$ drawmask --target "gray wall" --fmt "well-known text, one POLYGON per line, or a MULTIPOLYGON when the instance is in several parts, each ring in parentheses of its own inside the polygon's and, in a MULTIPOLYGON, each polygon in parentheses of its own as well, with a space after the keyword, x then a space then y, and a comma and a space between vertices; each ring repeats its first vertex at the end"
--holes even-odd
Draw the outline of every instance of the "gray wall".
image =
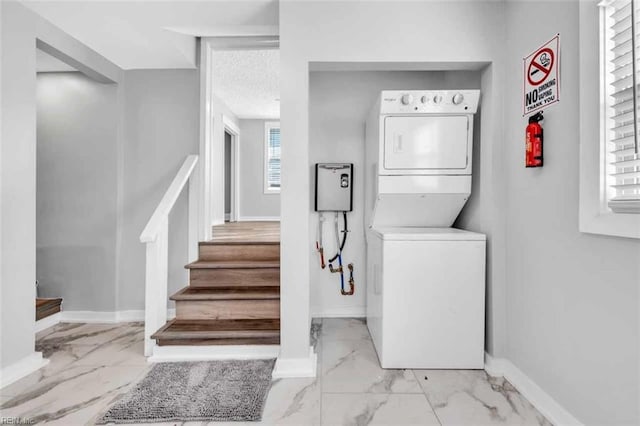
POLYGON ((486 259, 486 331, 485 340, 487 352, 496 357, 506 357, 507 320, 505 303, 507 290, 505 257, 506 207, 506 180, 504 176, 503 119, 503 91, 504 87, 502 62, 497 60, 484 68, 481 72, 481 95, 479 112, 474 119, 474 139, 472 192, 470 198, 454 224, 455 227, 487 234, 486 259))
MULTIPOLYGON (((61 139, 60 132, 64 129, 67 149, 57 150, 53 148, 39 154, 39 158, 59 162, 72 155, 80 159, 77 174, 84 171, 82 178, 70 183, 75 169, 59 169, 51 162, 37 182, 43 184, 41 193, 48 192, 39 203, 39 218, 48 221, 39 226, 38 275, 46 289, 43 295, 59 295, 64 292, 66 310, 144 310, 145 246, 139 240, 140 233, 187 155, 198 152, 199 128, 199 105, 198 72, 194 70, 125 71, 118 105, 114 86, 97 85, 91 93, 87 80, 76 75, 76 89, 67 96, 85 96, 90 99, 62 103, 43 118, 47 118, 44 135, 61 139), (46 181, 54 172, 59 174, 49 185, 64 183, 66 199, 49 191, 46 181), (101 102, 94 102, 110 87, 108 111, 100 111, 101 102), (103 113, 111 120, 112 126, 94 128, 94 124, 103 113), (117 152, 115 122, 119 118, 121 127, 121 152, 117 152), (68 123, 81 113, 82 126, 55 126, 55 123, 68 123), (92 135, 92 140, 71 153, 72 148, 86 135, 92 135), (61 210, 47 219, 46 210, 51 208, 53 200, 61 210), (74 233, 68 232, 75 225, 78 239, 85 239, 84 243, 73 241, 74 233), (50 275, 54 286, 48 287, 45 274, 50 275), (83 212, 79 222, 73 211, 83 212), (99 241, 100 249, 89 246, 99 241), (65 226, 53 226, 53 220, 65 226), (40 228, 47 231, 40 237, 40 228), (116 173, 122 173, 119 182, 116 173), (59 204, 64 200, 65 209, 59 204), (92 215, 87 211, 93 206, 92 215), (112 144, 104 143, 111 138, 112 144)), ((187 262, 188 232, 188 195, 185 188, 169 218, 169 294, 188 284, 184 266, 187 262)))
POLYGON ((578 53, 578 1, 560 2, 508 2, 506 7, 507 39, 505 118, 507 189, 507 260, 508 358, 562 405, 587 425, 623 425, 640 424, 639 366, 640 352, 639 303, 640 273, 640 241, 579 233, 578 229, 580 98, 578 88, 580 67, 597 65, 581 63, 578 53), (561 36, 561 102, 545 110, 544 168, 527 170, 523 164, 523 142, 526 120, 522 116, 522 59, 559 32, 561 36), (531 25, 532 16, 538 16, 542 10, 546 19, 536 20, 536 31, 522 31, 531 25))
POLYGON ((71 57, 80 58, 85 70, 107 76, 113 81, 118 81, 120 77, 119 68, 55 27, 17 2, 2 1, 0 5, 1 84, 0 169, 0 369, 22 361, 26 362, 22 365, 32 367, 38 362, 34 353, 35 294, 36 264, 36 50, 36 38, 71 57))
POLYGON ((264 152, 265 122, 274 120, 252 120, 240 120, 239 124, 240 128, 240 219, 245 218, 265 217, 278 218, 280 214, 280 194, 265 194, 263 177, 264 171, 264 152))
MULTIPOLYGON (((311 72, 309 80, 309 166, 311 171, 316 162, 354 162, 354 209, 348 216, 349 236, 344 250, 345 262, 353 262, 355 267, 356 292, 353 296, 345 297, 340 294, 338 277, 320 268, 319 259, 315 250, 311 250, 311 312, 313 316, 364 316, 366 291, 365 270, 364 199, 364 179, 363 170, 365 146, 365 122, 367 115, 381 90, 406 89, 436 89, 459 88, 471 89, 480 87, 480 72, 388 72, 370 71, 366 72, 311 72)), ((325 248, 333 253, 326 253, 328 259, 335 251, 333 217, 326 215, 327 220, 324 234, 325 248)), ((318 214, 311 212, 310 240, 315 242, 318 214)), ((315 178, 312 170, 310 180, 312 184, 310 206, 313 211, 313 182, 315 178)))
MULTIPOLYGON (((119 311, 144 309, 145 247, 139 240, 140 233, 187 155, 198 152, 199 124, 199 105, 198 72, 194 70, 125 71, 118 100, 115 86, 93 83, 76 73, 67 73, 76 78, 55 74, 42 75, 39 89, 63 82, 74 91, 56 92, 57 98, 39 96, 39 105, 44 113, 38 127, 45 139, 39 139, 39 168, 38 231, 38 276, 43 286, 43 296, 65 296, 65 310, 119 311), (121 153, 117 147, 116 119, 120 122, 121 153), (69 159, 76 159, 76 166, 60 168, 60 164, 68 164, 69 159), (52 140, 65 143, 57 148, 52 144, 52 140), (51 100, 57 100, 57 106, 53 106, 51 100), (78 100, 68 102, 71 97, 78 100)), ((188 284, 184 266, 187 262, 188 231, 188 195, 185 188, 169 218, 169 294, 188 284)))
MULTIPOLYGON (((144 309, 145 249, 138 237, 187 155, 198 153, 199 133, 199 74, 197 70, 137 70, 124 72, 124 91, 122 124, 123 128, 123 174, 121 226, 121 242, 118 247, 118 310, 144 309)), ((184 189, 169 218, 169 294, 187 284, 187 274, 183 266, 187 263, 188 241, 188 191, 184 189)))
POLYGON ((77 72, 39 73, 37 79, 37 213, 36 236, 37 250, 36 263, 41 297, 64 297, 64 310, 114 311, 115 307, 115 256, 116 234, 117 89, 116 85, 98 83, 77 72))
POLYGON ((36 267, 36 198, 36 134, 35 27, 33 14, 21 5, 13 2, 0 2, 2 25, 0 37, 2 78, 0 86, 2 92, 0 98, 2 109, 0 167, 0 226, 1 245, 0 250, 0 367, 3 369, 34 354, 35 291, 36 267))

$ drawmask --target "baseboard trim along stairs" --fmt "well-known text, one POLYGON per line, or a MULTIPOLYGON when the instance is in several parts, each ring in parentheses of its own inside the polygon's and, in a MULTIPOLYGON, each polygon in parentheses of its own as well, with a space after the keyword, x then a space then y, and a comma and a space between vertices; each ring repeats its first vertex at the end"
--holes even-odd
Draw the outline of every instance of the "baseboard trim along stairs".
POLYGON ((583 424, 578 420, 547 393, 530 378, 510 361, 503 358, 495 358, 485 352, 485 370, 490 376, 499 377, 503 377, 508 381, 539 411, 554 425, 563 426, 582 426, 583 424))
POLYGON ((58 313, 48 316, 35 322, 35 332, 37 333, 53 326, 61 322, 62 320, 62 312, 58 312, 58 313))
MULTIPOLYGON (((70 323, 110 323, 139 322, 144 321, 144 310, 101 311, 77 311, 73 310, 67 311, 63 310, 58 316, 53 316, 56 320, 49 323, 45 326, 39 326, 41 322, 49 318, 36 322, 37 332, 61 322, 70 323)), ((167 310, 167 317, 172 320, 175 316, 175 309, 172 308, 167 310)))
POLYGON ((162 362, 195 361, 205 361, 235 359, 268 359, 277 358, 280 350, 280 345, 229 345, 223 346, 207 345, 201 346, 155 346, 152 356, 148 358, 148 362, 162 362))
POLYGON ((272 377, 276 379, 283 378, 295 378, 316 377, 317 371, 317 355, 310 346, 309 356, 305 358, 279 358, 280 345, 231 345, 227 346, 205 345, 203 346, 155 346, 152 356, 147 359, 150 363, 173 362, 227 360, 230 359, 268 359, 277 358, 272 377))
POLYGON ((301 378, 310 377, 308 378, 316 377, 317 371, 317 355, 314 351, 313 347, 310 347, 308 357, 300 358, 287 358, 279 357, 276 362, 272 376, 274 379, 285 378, 301 378))
POLYGON ((352 307, 339 307, 327 309, 325 308, 322 309, 312 308, 311 318, 366 318, 366 306, 354 306, 352 307))

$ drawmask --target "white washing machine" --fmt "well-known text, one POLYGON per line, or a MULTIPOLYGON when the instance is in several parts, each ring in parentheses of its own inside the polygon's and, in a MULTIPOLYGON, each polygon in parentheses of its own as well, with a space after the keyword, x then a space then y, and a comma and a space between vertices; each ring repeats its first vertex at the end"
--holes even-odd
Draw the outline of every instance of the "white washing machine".
POLYGON ((367 245, 371 271, 367 284, 367 321, 382 368, 461 369, 482 369, 484 364, 485 235, 451 228, 413 228, 392 227, 373 229, 367 245))
POLYGON ((477 90, 443 91, 383 91, 370 113, 367 122, 365 189, 365 216, 367 244, 367 322, 382 368, 430 368, 481 369, 484 365, 485 259, 486 236, 482 234, 450 228, 468 199, 471 191, 473 116, 477 109, 479 94, 477 90))

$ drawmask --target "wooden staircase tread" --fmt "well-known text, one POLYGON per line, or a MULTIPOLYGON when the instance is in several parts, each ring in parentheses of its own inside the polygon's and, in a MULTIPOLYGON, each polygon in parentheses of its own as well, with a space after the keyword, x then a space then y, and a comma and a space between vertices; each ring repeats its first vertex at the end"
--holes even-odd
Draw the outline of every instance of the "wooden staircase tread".
POLYGON ((208 339, 264 339, 279 337, 279 331, 265 330, 219 330, 179 331, 175 331, 170 328, 162 332, 154 334, 152 338, 160 340, 188 340, 193 339, 197 340, 208 339))
POLYGON ((175 319, 170 321, 151 336, 151 338, 161 340, 188 340, 193 339, 197 340, 208 339, 268 339, 279 338, 280 328, 280 322, 278 319, 262 320, 179 320, 175 319))
POLYGON ((243 221, 241 222, 232 222, 214 226, 213 225, 211 241, 227 242, 231 241, 248 242, 260 241, 269 242, 280 242, 280 222, 254 221, 243 221))
POLYGON ((271 260, 267 261, 243 260, 228 262, 230 261, 208 261, 198 260, 185 266, 186 269, 255 269, 276 268, 280 268, 280 262, 271 260))
POLYGON ((63 299, 61 298, 37 298, 36 301, 36 308, 41 308, 58 306, 62 304, 63 299))
POLYGON ((224 320, 183 320, 173 319, 166 324, 165 327, 171 326, 175 329, 192 330, 204 329, 211 330, 257 329, 272 330, 279 330, 280 324, 280 319, 246 319, 224 320))
POLYGON ((198 260, 184 266, 189 270, 189 284, 170 297, 176 303, 176 318, 168 322, 151 336, 159 346, 174 345, 194 346, 201 345, 274 345, 280 344, 280 240, 279 223, 252 222, 226 224, 214 227, 212 240, 198 243, 198 260))
POLYGON ((227 286, 205 287, 199 287, 187 286, 170 297, 170 299, 175 301, 202 300, 249 300, 254 299, 258 300, 273 299, 279 299, 280 295, 280 290, 278 286, 227 286))
POLYGON ((216 338, 208 339, 210 338, 180 339, 158 339, 157 342, 158 346, 226 346, 231 345, 235 346, 258 345, 280 345, 280 335, 277 336, 268 337, 230 338, 216 338))

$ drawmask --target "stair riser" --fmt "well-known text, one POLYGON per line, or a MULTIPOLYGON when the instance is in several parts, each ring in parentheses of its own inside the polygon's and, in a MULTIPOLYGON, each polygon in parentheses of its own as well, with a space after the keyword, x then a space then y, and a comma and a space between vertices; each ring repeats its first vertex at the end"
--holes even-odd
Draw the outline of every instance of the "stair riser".
POLYGON ((164 331, 160 336, 156 335, 152 336, 152 338, 167 340, 173 340, 177 339, 184 340, 231 339, 264 339, 279 336, 279 331, 271 330, 257 330, 247 329, 245 330, 239 329, 237 330, 229 330, 209 331, 191 332, 164 331))
POLYGON ((160 346, 172 346, 176 345, 183 346, 194 346, 213 345, 217 346, 226 345, 277 345, 281 343, 279 337, 273 337, 271 338, 262 338, 258 339, 254 338, 226 339, 179 339, 173 340, 157 339, 157 344, 160 346))
POLYGON ((280 245, 274 244, 245 244, 221 245, 204 244, 199 246, 199 260, 212 261, 233 261, 244 260, 267 261, 278 261, 280 258, 280 245))
POLYGON ((190 286, 200 287, 233 286, 233 285, 246 286, 280 286, 280 268, 257 268, 255 269, 190 269, 190 286))
POLYGON ((183 320, 248 319, 276 319, 280 317, 280 300, 208 300, 204 301, 176 301, 176 319, 183 320))
POLYGON ((184 298, 173 297, 169 299, 173 300, 184 301, 184 302, 193 301, 200 301, 204 300, 215 301, 220 301, 233 299, 234 300, 249 300, 264 299, 266 300, 271 299, 276 300, 280 298, 278 294, 272 294, 266 295, 258 293, 251 294, 245 294, 229 296, 230 295, 223 295, 217 296, 213 295, 205 297, 193 297, 189 298, 183 297, 184 298))
POLYGON ((55 306, 49 306, 45 308, 40 308, 36 310, 36 321, 40 320, 55 314, 61 312, 61 308, 59 304, 55 306))
POLYGON ((35 302, 36 312, 36 320, 40 320, 47 317, 55 314, 61 311, 61 307, 63 299, 61 298, 36 298, 36 304, 35 302))

